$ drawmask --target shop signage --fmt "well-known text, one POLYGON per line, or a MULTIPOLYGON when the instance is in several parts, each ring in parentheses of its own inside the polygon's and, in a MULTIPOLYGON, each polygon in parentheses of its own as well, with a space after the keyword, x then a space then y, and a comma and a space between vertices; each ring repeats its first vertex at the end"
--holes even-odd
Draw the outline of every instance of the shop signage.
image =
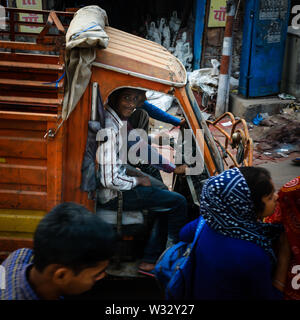
MULTIPOLYGON (((42 0, 16 0, 17 8, 28 9, 42 10, 42 0)), ((19 19, 20 21, 31 22, 43 22, 43 16, 39 14, 31 13, 20 13, 19 15, 19 19)), ((20 25, 19 30, 21 32, 33 33, 37 33, 41 32, 42 28, 43 27, 20 25)))
POLYGON ((226 0, 211 0, 209 16, 208 25, 208 27, 225 27, 226 17, 226 0))

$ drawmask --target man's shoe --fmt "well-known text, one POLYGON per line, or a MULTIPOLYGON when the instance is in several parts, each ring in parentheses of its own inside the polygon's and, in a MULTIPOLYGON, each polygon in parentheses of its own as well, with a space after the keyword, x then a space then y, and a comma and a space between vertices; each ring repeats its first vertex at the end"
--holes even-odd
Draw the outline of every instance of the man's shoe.
POLYGON ((143 275, 148 276, 154 278, 155 278, 154 269, 149 271, 144 270, 139 268, 138 271, 138 273, 143 274, 143 275))
POLYGON ((154 270, 155 264, 151 263, 143 262, 139 265, 138 269, 138 273, 148 276, 153 277, 155 277, 154 272, 154 270))

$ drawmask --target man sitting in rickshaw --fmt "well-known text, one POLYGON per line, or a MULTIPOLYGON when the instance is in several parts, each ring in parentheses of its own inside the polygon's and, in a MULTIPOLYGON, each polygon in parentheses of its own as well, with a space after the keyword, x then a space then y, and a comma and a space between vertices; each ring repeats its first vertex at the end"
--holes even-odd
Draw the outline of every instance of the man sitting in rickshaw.
MULTIPOLYGON (((151 212, 151 209, 161 208, 167 210, 157 213, 158 222, 167 215, 167 240, 163 237, 163 233, 159 232, 154 232, 148 241, 144 251, 144 256, 139 267, 140 272, 146 274, 151 274, 157 259, 166 246, 168 247, 177 242, 180 229, 187 221, 187 203, 185 197, 179 194, 157 186, 152 178, 140 171, 128 168, 122 160, 122 154, 127 153, 127 148, 122 149, 124 142, 124 137, 127 136, 127 129, 123 135, 122 131, 127 124, 127 121, 136 108, 139 102, 140 92, 134 89, 124 88, 114 92, 113 99, 110 99, 106 108, 105 119, 105 129, 100 130, 100 134, 97 135, 97 139, 100 143, 97 152, 97 159, 100 169, 100 180, 101 186, 98 198, 102 208, 114 210, 118 209, 118 199, 117 195, 118 191, 123 191, 123 210, 127 211, 132 210, 147 210, 151 212)), ((179 174, 185 171, 185 165, 174 167, 172 171, 179 174)))

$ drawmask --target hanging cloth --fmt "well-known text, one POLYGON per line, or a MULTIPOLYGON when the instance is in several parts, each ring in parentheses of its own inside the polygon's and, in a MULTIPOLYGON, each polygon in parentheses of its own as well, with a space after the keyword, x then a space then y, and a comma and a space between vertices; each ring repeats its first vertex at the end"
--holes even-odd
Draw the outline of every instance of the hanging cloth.
POLYGON ((76 12, 71 22, 66 35, 66 45, 65 66, 66 70, 65 91, 62 113, 62 119, 66 120, 74 109, 88 86, 91 76, 91 66, 96 57, 96 51, 97 47, 104 48, 108 47, 109 38, 104 29, 108 22, 106 11, 97 6, 93 5, 84 7, 76 12))

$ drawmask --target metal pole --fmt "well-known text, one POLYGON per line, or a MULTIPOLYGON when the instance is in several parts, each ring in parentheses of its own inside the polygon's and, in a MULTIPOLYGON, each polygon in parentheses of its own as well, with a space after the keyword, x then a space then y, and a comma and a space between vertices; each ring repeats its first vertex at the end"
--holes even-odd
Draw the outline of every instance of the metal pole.
POLYGON ((234 0, 228 0, 227 3, 227 12, 225 30, 224 34, 222 55, 219 79, 217 99, 216 104, 215 117, 217 118, 227 111, 226 105, 226 101, 228 101, 227 96, 229 93, 228 87, 229 81, 229 70, 230 60, 232 53, 232 43, 233 23, 236 10, 236 5, 234 0))

